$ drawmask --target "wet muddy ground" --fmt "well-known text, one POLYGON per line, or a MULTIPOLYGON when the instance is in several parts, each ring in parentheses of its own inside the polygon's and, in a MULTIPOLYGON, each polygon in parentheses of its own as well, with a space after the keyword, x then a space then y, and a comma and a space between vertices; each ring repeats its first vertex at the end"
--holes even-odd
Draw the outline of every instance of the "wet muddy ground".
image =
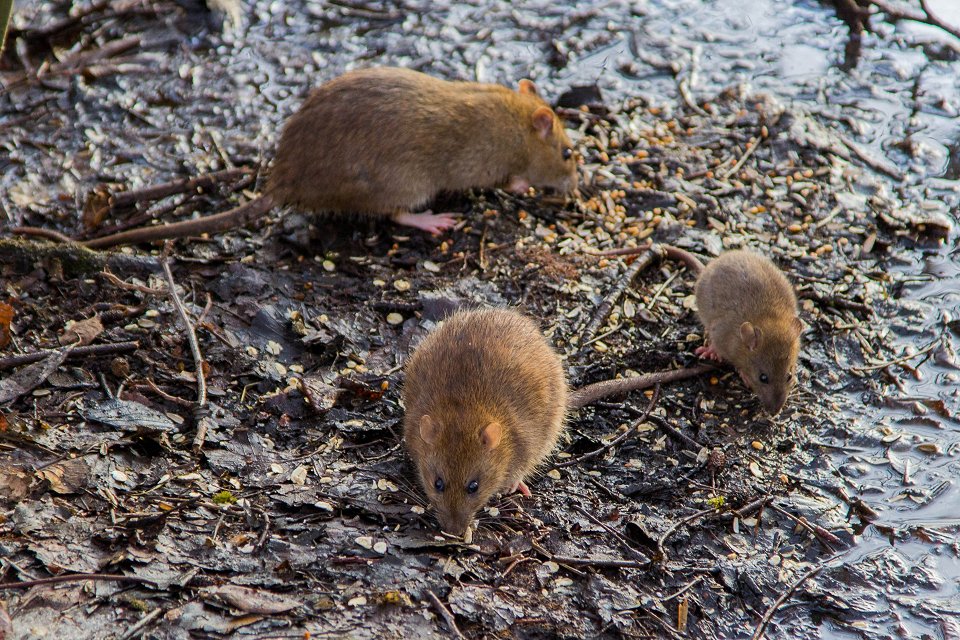
POLYGON ((945 83, 958 65, 903 42, 942 41, 933 34, 879 23, 855 72, 839 72, 845 28, 824 8, 803 3, 738 15, 723 3, 604 4, 492 3, 421 7, 410 4, 256 3, 250 11, 211 12, 190 3, 117 2, 88 5, 89 13, 46 32, 69 12, 54 2, 24 7, 2 68, 0 198, 8 227, 30 223, 80 238, 131 225, 223 210, 256 191, 260 177, 240 176, 198 193, 105 212, 103 195, 231 167, 267 167, 281 121, 298 106, 309 84, 362 64, 396 63, 447 77, 507 82, 528 75, 555 99, 575 85, 597 83, 602 95, 564 97, 566 123, 584 159, 580 202, 487 193, 447 196, 440 205, 464 214, 458 230, 434 239, 383 224, 310 218, 296 211, 274 211, 267 221, 214 238, 178 241, 170 262, 203 355, 210 412, 196 415, 197 379, 188 341, 154 258, 113 258, 107 276, 91 257, 2 237, 0 268, 12 337, 0 353, 0 500, 0 583, 84 572, 126 576, 127 581, 68 582, 0 591, 0 628, 12 618, 12 637, 433 637, 450 634, 451 620, 466 637, 830 637, 959 636, 956 379, 957 316, 952 124, 960 103, 945 83), (632 258, 596 257, 596 251, 640 245, 649 239, 676 243, 708 258, 727 248, 753 247, 773 257, 796 282, 806 324, 798 390, 784 413, 771 421, 730 370, 573 413, 554 465, 532 484, 534 498, 505 497, 485 512, 471 544, 438 537, 398 439, 403 358, 451 307, 510 304, 534 314, 565 359, 573 386, 615 376, 692 364, 702 335, 691 309, 691 274, 669 261, 643 270, 595 331, 598 310, 627 272, 632 258), (59 347, 80 335, 101 352, 71 355, 59 347), (919 108, 909 117, 903 86, 918 85, 919 108), (4 359, 42 351, 45 358, 33 366, 4 359), (767 37, 783 29, 785 47, 767 37))

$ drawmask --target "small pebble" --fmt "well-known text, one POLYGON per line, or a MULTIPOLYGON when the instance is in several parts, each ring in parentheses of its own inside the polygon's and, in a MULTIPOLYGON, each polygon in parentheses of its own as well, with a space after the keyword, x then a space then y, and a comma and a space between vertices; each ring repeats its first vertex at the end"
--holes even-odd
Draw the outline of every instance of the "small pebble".
POLYGON ((401 314, 396 312, 392 312, 387 316, 386 320, 388 324, 393 325, 398 325, 403 323, 404 319, 401 314))

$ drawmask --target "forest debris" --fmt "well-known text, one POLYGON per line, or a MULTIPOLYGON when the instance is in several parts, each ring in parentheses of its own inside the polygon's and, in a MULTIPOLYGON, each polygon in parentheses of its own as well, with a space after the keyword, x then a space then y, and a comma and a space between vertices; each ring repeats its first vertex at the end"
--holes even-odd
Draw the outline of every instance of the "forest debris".
POLYGON ((58 340, 61 345, 88 345, 104 331, 104 328, 99 315, 95 315, 91 317, 80 321, 68 321, 64 329, 58 337, 58 340))
POLYGON ((201 593, 203 597, 222 601, 234 608, 249 613, 271 615, 283 613, 304 605, 303 601, 267 591, 229 584, 201 589, 201 593))
POLYGON ((171 432, 177 429, 176 424, 168 417, 138 402, 111 398, 89 407, 81 406, 79 410, 81 415, 86 419, 103 423, 126 431, 165 432, 171 432))
POLYGON ((90 480, 90 467, 81 457, 54 464, 38 471, 37 476, 49 483, 50 490, 59 494, 70 494, 75 493, 87 486, 90 480))
POLYGON ((43 383, 66 359, 72 348, 67 347, 47 352, 41 361, 24 367, 13 374, 0 379, 0 405, 9 402, 31 391, 43 383))

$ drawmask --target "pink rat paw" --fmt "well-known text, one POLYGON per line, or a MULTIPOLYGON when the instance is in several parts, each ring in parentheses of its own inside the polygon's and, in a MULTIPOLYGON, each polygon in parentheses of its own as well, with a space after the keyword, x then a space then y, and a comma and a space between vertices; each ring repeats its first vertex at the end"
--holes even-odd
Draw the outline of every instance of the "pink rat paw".
POLYGON ((711 346, 703 346, 699 347, 695 350, 695 354, 700 357, 713 360, 720 362, 722 359, 719 353, 711 346))
POLYGON ((514 485, 510 490, 509 493, 513 493, 519 491, 523 496, 531 498, 532 494, 528 486, 521 480, 514 485))
POLYGON ((414 213, 407 212, 398 214, 392 219, 398 224, 415 228, 437 235, 443 231, 451 228, 456 225, 457 219, 454 214, 449 213, 433 214, 432 212, 414 213))

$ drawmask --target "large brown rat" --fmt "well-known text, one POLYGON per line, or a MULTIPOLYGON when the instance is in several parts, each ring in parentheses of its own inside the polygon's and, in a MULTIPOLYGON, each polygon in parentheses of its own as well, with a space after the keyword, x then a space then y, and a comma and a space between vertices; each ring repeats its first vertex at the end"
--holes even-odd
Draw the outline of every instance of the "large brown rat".
POLYGON ((460 191, 472 188, 503 188, 523 194, 532 186, 570 192, 577 186, 577 171, 571 143, 558 117, 540 96, 531 80, 521 80, 516 91, 500 85, 441 80, 409 69, 382 67, 348 72, 316 88, 285 124, 263 196, 229 211, 187 221, 130 230, 86 241, 85 246, 98 248, 216 232, 243 225, 267 213, 273 206, 288 205, 320 213, 348 213, 392 218, 397 223, 436 233, 453 226, 455 219, 449 214, 413 213, 443 191, 460 191))
POLYGON ((695 295, 699 318, 704 326, 707 344, 695 350, 698 356, 732 363, 746 384, 757 394, 765 410, 771 415, 779 413, 796 381, 796 368, 803 323, 799 317, 795 292, 787 277, 769 258, 748 250, 734 250, 723 253, 705 266, 696 256, 680 248, 663 244, 656 244, 628 252, 650 250, 686 264, 697 276, 695 295))
POLYGON ((459 312, 449 317, 416 348, 407 365, 402 395, 405 408, 404 439, 422 485, 443 529, 462 536, 477 511, 496 493, 519 490, 525 495, 531 495, 525 481, 553 451, 563 427, 567 410, 581 407, 602 397, 693 376, 711 369, 704 366, 597 383, 570 392, 561 360, 532 319, 508 308, 459 312))

